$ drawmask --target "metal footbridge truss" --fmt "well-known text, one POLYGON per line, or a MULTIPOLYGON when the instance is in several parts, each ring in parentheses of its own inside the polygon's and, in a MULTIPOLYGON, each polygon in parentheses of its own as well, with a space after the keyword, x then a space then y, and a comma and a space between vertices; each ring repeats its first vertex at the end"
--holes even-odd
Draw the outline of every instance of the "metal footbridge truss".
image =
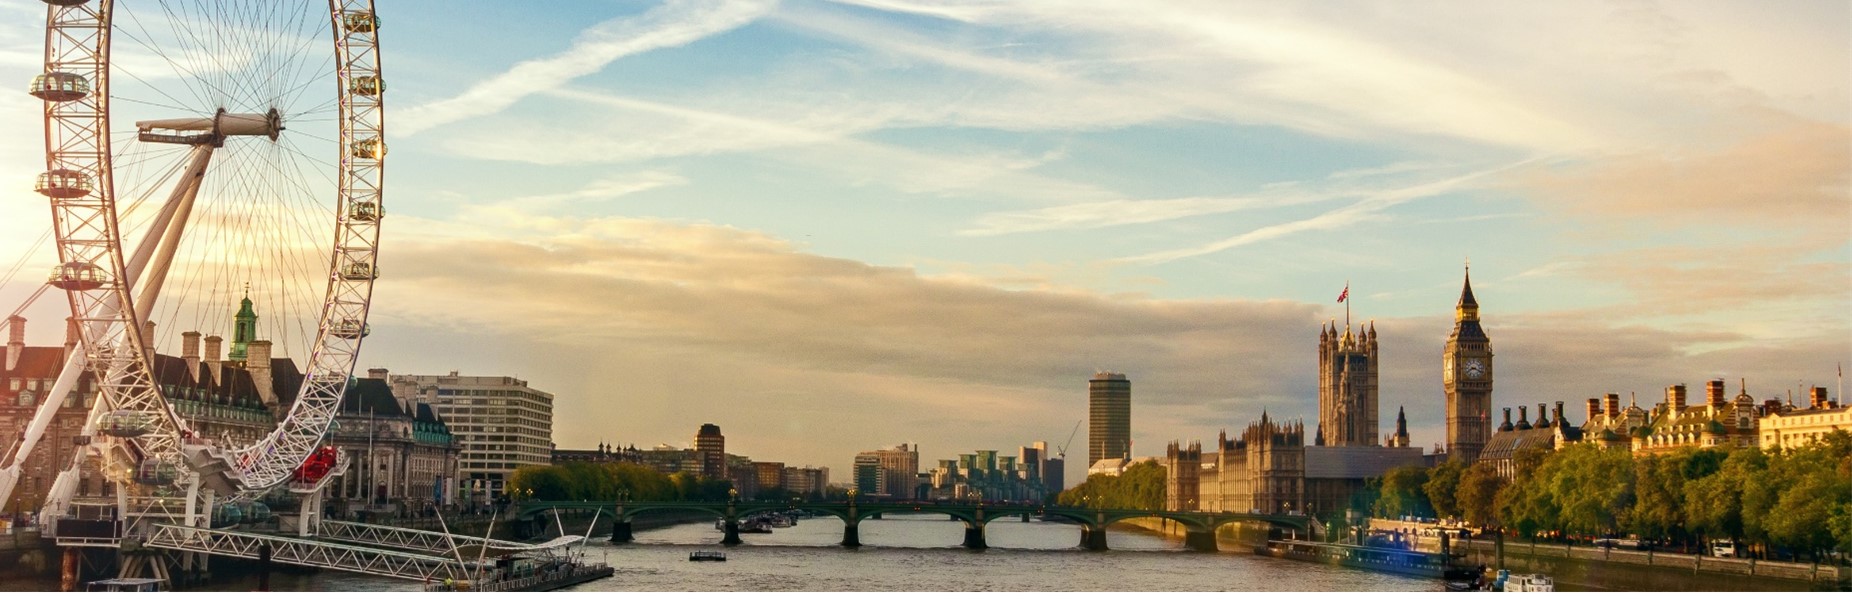
POLYGON ((319 539, 448 555, 459 549, 469 548, 468 553, 476 553, 484 549, 494 556, 510 553, 548 551, 565 547, 583 540, 582 536, 572 535, 562 536, 543 543, 530 544, 439 532, 340 521, 324 520, 321 524, 319 539))
POLYGON ((313 567, 417 581, 464 577, 462 566, 452 558, 335 542, 225 530, 202 529, 171 524, 155 524, 152 535, 144 542, 145 547, 250 559, 261 559, 267 546, 270 562, 313 567))

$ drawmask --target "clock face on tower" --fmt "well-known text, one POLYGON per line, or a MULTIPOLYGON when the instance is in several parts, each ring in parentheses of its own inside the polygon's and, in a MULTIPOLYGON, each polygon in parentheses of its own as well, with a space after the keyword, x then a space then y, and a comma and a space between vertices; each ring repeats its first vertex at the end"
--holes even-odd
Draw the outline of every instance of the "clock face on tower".
POLYGON ((1463 368, 1464 376, 1468 379, 1479 379, 1483 377, 1485 373, 1485 368, 1483 363, 1480 359, 1475 358, 1464 361, 1463 368))

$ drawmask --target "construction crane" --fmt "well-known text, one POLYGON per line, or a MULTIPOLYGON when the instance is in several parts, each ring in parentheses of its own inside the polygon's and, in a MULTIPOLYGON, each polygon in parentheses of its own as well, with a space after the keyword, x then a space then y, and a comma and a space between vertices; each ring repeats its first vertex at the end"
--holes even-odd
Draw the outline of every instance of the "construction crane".
POLYGON ((1069 438, 1057 449, 1058 453, 1058 458, 1065 460, 1066 449, 1071 443, 1073 438, 1077 433, 1080 426, 1085 420, 1077 420, 1076 424, 1070 434, 1069 438))

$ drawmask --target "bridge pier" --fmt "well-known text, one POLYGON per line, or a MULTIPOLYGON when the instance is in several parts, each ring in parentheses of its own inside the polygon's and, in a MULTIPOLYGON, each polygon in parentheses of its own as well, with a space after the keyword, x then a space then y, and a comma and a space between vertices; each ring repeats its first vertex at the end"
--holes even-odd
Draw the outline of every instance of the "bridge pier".
POLYGON ((1104 551, 1108 550, 1105 527, 1094 527, 1083 524, 1081 532, 1081 546, 1090 551, 1104 551))
POLYGON ((64 592, 76 592, 82 577, 81 570, 80 547, 64 547, 62 551, 61 572, 61 581, 60 590, 64 592))
POLYGON ((861 546, 859 539, 858 526, 854 523, 848 523, 845 528, 842 540, 840 544, 844 547, 851 548, 856 548, 861 546))
POLYGON ((272 553, 270 545, 266 544, 261 544, 258 549, 259 553, 258 562, 258 592, 267 592, 270 590, 269 581, 272 553))
POLYGON ((984 528, 982 524, 974 525, 967 522, 964 537, 963 546, 968 549, 979 550, 987 549, 984 532, 984 528))
POLYGON ((1208 552, 1218 552, 1218 547, 1214 530, 1199 531, 1195 530, 1185 530, 1185 546, 1193 551, 1208 552))
POLYGON ((612 533, 610 537, 610 542, 616 544, 628 543, 634 541, 632 529, 632 522, 629 520, 622 520, 614 523, 612 533))
POLYGON ((739 523, 737 519, 733 518, 727 518, 724 523, 724 536, 721 544, 728 546, 735 546, 743 543, 739 535, 739 523))

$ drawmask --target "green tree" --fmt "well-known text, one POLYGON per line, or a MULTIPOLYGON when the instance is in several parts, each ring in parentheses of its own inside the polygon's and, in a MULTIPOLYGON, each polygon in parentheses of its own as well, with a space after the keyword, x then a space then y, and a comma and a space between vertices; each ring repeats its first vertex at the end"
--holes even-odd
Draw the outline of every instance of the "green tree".
POLYGON ((1836 550, 1843 554, 1852 555, 1852 503, 1839 503, 1832 507, 1827 527, 1834 537, 1836 550))
POLYGON ((1629 451, 1622 449, 1608 449, 1595 445, 1572 445, 1550 455, 1540 469, 1540 477, 1545 479, 1560 520, 1560 529, 1567 533, 1583 535, 1608 535, 1619 531, 1621 518, 1634 506, 1634 470, 1629 451))
POLYGON ((504 485, 504 494, 516 499, 532 499, 549 501, 566 500, 572 497, 571 486, 564 470, 556 466, 521 466, 511 475, 504 485))
POLYGON ((1419 466, 1399 466, 1389 470, 1382 476, 1380 497, 1376 500, 1375 515, 1386 518, 1396 518, 1404 516, 1433 517, 1433 511, 1423 487, 1429 482, 1429 469, 1419 466))
POLYGON ((1472 465, 1464 470, 1459 479, 1455 494, 1455 505, 1461 518, 1471 523, 1482 526, 1495 526, 1499 523, 1497 512, 1497 499, 1499 494, 1508 484, 1499 476, 1490 462, 1480 462, 1472 465))
POLYGON ((1496 499, 1499 520, 1504 526, 1517 529, 1522 536, 1533 537, 1539 533, 1559 530, 1561 524, 1559 507, 1550 488, 1551 476, 1544 471, 1545 458, 1551 453, 1544 449, 1525 449, 1514 453, 1513 462, 1516 474, 1512 482, 1499 492, 1496 499))
POLYGON ((1458 491, 1464 473, 1468 468, 1465 461, 1456 456, 1430 470, 1428 476, 1428 480, 1422 487, 1423 493, 1437 517, 1462 518, 1463 512, 1458 502, 1458 491))
POLYGON ((1163 509, 1165 501, 1165 468, 1154 461, 1147 461, 1130 465, 1122 475, 1092 474, 1086 481, 1061 493, 1056 500, 1062 505, 1091 507, 1105 509, 1163 509))
POLYGON ((1743 514, 1743 491, 1748 483, 1766 474, 1766 456, 1757 448, 1737 450, 1725 458, 1716 472, 1687 482, 1685 486, 1685 502, 1686 524, 1694 533, 1711 540, 1724 539, 1739 541, 1746 535, 1743 514))

